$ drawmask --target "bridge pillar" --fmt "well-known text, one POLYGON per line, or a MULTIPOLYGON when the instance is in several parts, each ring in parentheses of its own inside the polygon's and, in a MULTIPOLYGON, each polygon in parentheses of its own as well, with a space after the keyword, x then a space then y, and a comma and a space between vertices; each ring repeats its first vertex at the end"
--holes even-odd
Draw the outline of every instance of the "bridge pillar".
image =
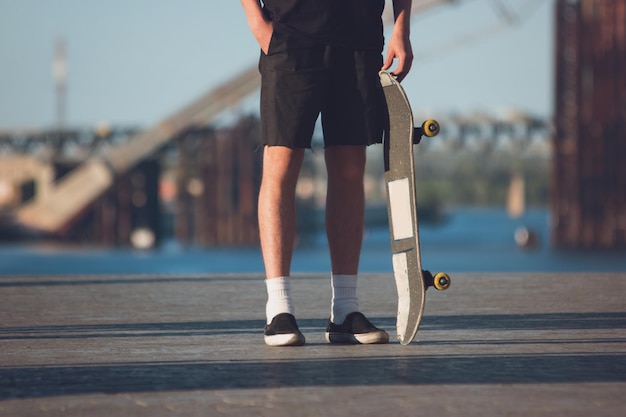
MULTIPOLYGON (((98 198, 86 209, 86 213, 65 233, 65 238, 70 241, 81 242, 89 242, 93 244, 106 246, 135 247, 139 249, 149 249, 159 245, 162 238, 161 212, 159 202, 158 187, 161 170, 159 159, 145 159, 139 163, 128 172, 115 178, 114 182, 111 188, 98 198)), ((72 169, 71 165, 64 169, 72 169)))
POLYGON ((258 244, 257 207, 256 203, 260 181, 262 152, 258 151, 258 121, 253 118, 245 118, 232 128, 203 132, 192 132, 179 139, 178 147, 179 151, 178 186, 175 232, 177 240, 184 243, 205 246, 253 246, 258 244))
POLYGON ((556 8, 556 94, 554 150, 553 155, 551 208, 552 216, 552 241, 555 246, 571 248, 622 248, 626 246, 626 133, 626 2, 597 0, 557 0, 556 8))

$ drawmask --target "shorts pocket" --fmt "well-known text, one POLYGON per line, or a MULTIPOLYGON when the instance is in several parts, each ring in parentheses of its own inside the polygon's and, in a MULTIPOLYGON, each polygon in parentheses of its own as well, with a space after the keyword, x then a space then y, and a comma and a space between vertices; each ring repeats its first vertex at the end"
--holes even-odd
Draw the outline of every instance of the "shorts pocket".
POLYGON ((285 49, 284 46, 284 41, 282 36, 279 31, 274 28, 269 42, 268 49, 267 53, 263 53, 264 55, 269 56, 275 54, 280 51, 285 49))

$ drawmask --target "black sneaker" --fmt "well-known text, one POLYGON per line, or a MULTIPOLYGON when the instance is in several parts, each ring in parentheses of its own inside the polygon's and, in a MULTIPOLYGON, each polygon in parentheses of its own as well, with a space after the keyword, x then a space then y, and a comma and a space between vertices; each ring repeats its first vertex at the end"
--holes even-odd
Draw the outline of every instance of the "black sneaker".
POLYGON ((334 324, 329 319, 326 331, 326 339, 328 343, 347 344, 381 344, 388 343, 389 339, 389 335, 386 331, 376 328, 361 312, 354 312, 349 314, 341 325, 334 324))
POLYGON ((282 313, 275 316, 272 320, 270 324, 265 326, 264 337, 266 345, 271 346, 301 346, 305 344, 305 338, 299 329, 294 316, 288 313, 282 313))

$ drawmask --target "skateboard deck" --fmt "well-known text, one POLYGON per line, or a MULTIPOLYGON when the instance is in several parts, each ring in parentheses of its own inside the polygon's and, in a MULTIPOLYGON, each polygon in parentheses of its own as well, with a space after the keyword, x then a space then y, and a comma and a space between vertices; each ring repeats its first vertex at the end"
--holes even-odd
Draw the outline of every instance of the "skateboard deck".
POLYGON ((407 345, 413 340, 418 330, 423 315, 426 289, 431 285, 441 290, 446 289, 450 283, 449 276, 443 272, 434 276, 423 269, 420 249, 415 179, 414 144, 418 144, 422 136, 435 136, 439 130, 439 124, 433 120, 426 121, 419 127, 415 127, 411 106, 401 85, 392 75, 386 72, 380 72, 380 77, 387 106, 389 121, 384 140, 384 166, 392 255, 393 271, 398 295, 397 336, 401 344, 407 345))

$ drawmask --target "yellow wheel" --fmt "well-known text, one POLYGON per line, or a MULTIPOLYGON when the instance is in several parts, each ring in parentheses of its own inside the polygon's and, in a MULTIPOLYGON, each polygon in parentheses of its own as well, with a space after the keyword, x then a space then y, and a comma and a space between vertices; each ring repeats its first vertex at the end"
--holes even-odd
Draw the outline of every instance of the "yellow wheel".
POLYGON ((440 126, 439 124, 436 120, 430 119, 431 120, 426 120, 422 125, 423 136, 430 137, 436 136, 439 132, 440 130, 440 126))
POLYGON ((451 282, 451 280, 448 274, 442 272, 438 272, 434 277, 434 287, 438 290, 445 290, 450 286, 451 282))

